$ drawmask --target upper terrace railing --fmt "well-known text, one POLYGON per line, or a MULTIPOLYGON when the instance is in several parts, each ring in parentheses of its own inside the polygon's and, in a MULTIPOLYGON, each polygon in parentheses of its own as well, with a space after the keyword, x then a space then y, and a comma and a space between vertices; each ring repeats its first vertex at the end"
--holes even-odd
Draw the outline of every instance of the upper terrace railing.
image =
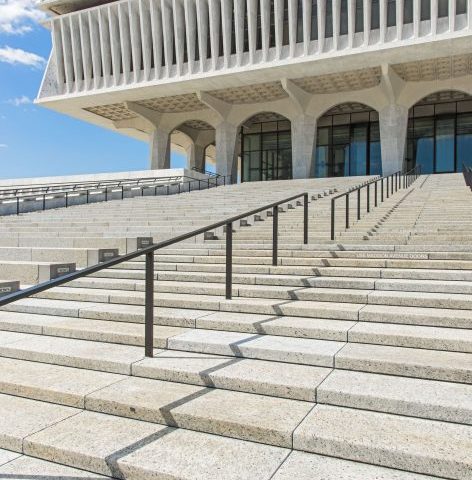
POLYGON ((143 196, 173 195, 196 190, 208 189, 224 185, 229 181, 230 177, 218 175, 203 179, 195 179, 184 175, 175 177, 162 177, 125 180, 112 180, 108 181, 74 184, 65 184, 61 187, 57 184, 49 187, 40 186, 37 193, 28 192, 27 186, 25 193, 19 193, 23 190, 17 189, 17 195, 8 195, 2 196, 3 191, 0 190, 0 216, 25 213, 55 208, 65 208, 78 205, 143 196))
POLYGON ((53 55, 48 70, 51 74, 43 86, 42 97, 121 86, 258 64, 262 62, 284 62, 299 57, 314 57, 339 51, 347 53, 356 49, 367 49, 385 44, 397 45, 399 41, 414 42, 472 29, 472 8, 469 0, 123 0, 52 18, 53 55))

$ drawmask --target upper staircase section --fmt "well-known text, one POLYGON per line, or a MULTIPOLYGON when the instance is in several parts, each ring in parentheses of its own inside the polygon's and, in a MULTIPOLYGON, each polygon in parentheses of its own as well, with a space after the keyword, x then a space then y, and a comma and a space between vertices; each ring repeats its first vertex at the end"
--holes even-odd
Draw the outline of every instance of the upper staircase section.
MULTIPOLYGON (((270 68, 274 73, 265 80, 293 77, 293 64, 328 58, 422 44, 470 35, 472 27, 471 7, 465 0, 400 1, 308 0, 123 0, 64 14, 51 19, 53 50, 38 99, 85 93, 97 93, 110 88, 128 88, 132 86, 146 86, 208 76, 270 68)), ((79 9, 91 4, 60 1, 79 9)), ((437 49, 430 44, 425 57, 437 55, 437 49)), ((42 6, 54 10, 55 2, 48 1, 42 6)), ((357 69, 360 62, 352 57, 352 69, 357 69)), ((378 65, 378 57, 369 62, 378 65)), ((450 47, 443 55, 450 55, 450 47)))

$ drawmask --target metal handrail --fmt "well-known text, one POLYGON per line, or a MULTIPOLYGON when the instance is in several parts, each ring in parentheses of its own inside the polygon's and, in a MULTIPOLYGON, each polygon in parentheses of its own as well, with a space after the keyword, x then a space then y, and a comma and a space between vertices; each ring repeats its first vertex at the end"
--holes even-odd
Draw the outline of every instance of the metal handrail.
POLYGON ((472 189, 472 167, 466 166, 464 162, 463 164, 463 172, 464 178, 466 185, 470 187, 471 191, 472 189))
POLYGON ((308 244, 308 192, 303 192, 226 219, 191 231, 124 255, 104 262, 36 285, 4 296, 0 298, 0 307, 4 306, 18 300, 23 299, 69 282, 145 255, 145 356, 153 357, 154 303, 154 251, 164 248, 204 233, 224 226, 226 231, 226 299, 232 299, 232 251, 233 223, 244 218, 272 209, 273 227, 273 265, 278 265, 278 220, 279 206, 290 201, 303 197, 304 201, 304 223, 303 230, 304 244, 308 244))
POLYGON ((161 177, 141 177, 135 178, 107 179, 92 181, 94 180, 79 182, 68 182, 44 184, 18 185, 7 187, 0 187, 0 195, 10 194, 15 195, 22 191, 26 191, 31 194, 36 193, 47 193, 54 192, 54 189, 67 189, 74 190, 87 187, 92 188, 94 187, 99 188, 105 186, 119 186, 127 184, 138 185, 146 182, 153 183, 157 181, 170 181, 182 178, 192 178, 185 175, 171 175, 173 176, 161 177))
POLYGON ((380 181, 380 203, 384 202, 384 182, 386 186, 385 193, 387 198, 402 188, 402 183, 404 189, 409 187, 413 181, 415 181, 421 173, 421 166, 417 164, 414 168, 407 172, 398 171, 388 176, 378 177, 366 182, 358 187, 349 190, 336 196, 331 199, 331 240, 335 240, 335 224, 336 200, 345 196, 345 228, 350 229, 350 214, 349 203, 350 195, 357 191, 357 220, 361 220, 361 190, 366 187, 366 211, 368 214, 371 210, 370 197, 370 187, 373 183, 375 189, 374 200, 374 207, 378 207, 378 184, 380 181))
POLYGON ((205 175, 215 177, 219 177, 223 175, 217 174, 219 173, 209 171, 203 168, 196 167, 192 167, 191 171, 192 170, 205 175))
POLYGON ((23 187, 15 189, 0 189, 0 201, 7 200, 18 197, 22 198, 35 196, 43 194, 59 194, 67 192, 78 192, 95 189, 123 187, 144 186, 153 185, 159 183, 165 184, 184 179, 198 180, 185 175, 176 175, 178 176, 156 177, 147 177, 136 179, 108 180, 93 182, 86 182, 74 184, 53 184, 35 188, 23 187))
MULTIPOLYGON (((99 201, 106 201, 113 200, 109 194, 109 189, 118 189, 110 193, 121 193, 121 199, 125 198, 124 194, 125 188, 132 187, 139 189, 142 197, 144 194, 144 189, 148 190, 154 188, 154 196, 158 196, 158 189, 165 189, 165 196, 176 193, 181 193, 221 186, 230 181, 231 176, 226 176, 210 177, 206 179, 193 179, 190 177, 182 176, 180 177, 160 177, 163 178, 191 178, 186 182, 182 182, 158 184, 139 184, 128 185, 122 182, 122 185, 109 185, 98 188, 97 187, 86 189, 53 192, 40 194, 31 194, 23 196, 17 196, 0 198, 0 205, 16 202, 16 209, 11 214, 29 213, 31 210, 26 212, 21 212, 20 203, 30 200, 42 201, 41 207, 32 211, 47 210, 47 200, 51 200, 51 194, 53 199, 63 198, 65 204, 61 206, 66 208, 70 206, 69 197, 85 195, 85 204, 96 203, 99 201), (96 195, 99 194, 104 194, 104 200, 98 200, 90 201, 91 195, 96 195), (170 187, 177 187, 177 192, 171 192, 170 187), (196 183, 199 188, 192 188, 196 183), (224 180, 219 184, 221 178, 224 180)), ((52 208, 59 208, 56 204, 52 208)))

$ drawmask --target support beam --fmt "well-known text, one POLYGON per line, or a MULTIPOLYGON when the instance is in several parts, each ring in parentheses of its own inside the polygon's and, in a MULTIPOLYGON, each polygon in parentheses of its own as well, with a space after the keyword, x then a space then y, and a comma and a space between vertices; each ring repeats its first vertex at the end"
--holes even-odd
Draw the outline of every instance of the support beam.
POLYGON ((235 151, 239 127, 223 120, 216 128, 216 173, 224 176, 231 175, 231 183, 237 183, 237 165, 235 151))
POLYGON ((150 169, 170 169, 170 132, 166 130, 158 128, 155 128, 150 135, 150 169))
POLYGON ((303 114, 291 120, 291 130, 292 136, 291 140, 292 146, 292 174, 294 179, 310 178, 313 173, 314 155, 316 144, 317 122, 316 117, 309 115, 303 114))
POLYGON ((405 154, 408 119, 408 108, 400 105, 388 105, 379 111, 379 119, 382 161, 382 171, 383 175, 389 175, 402 169, 405 154))

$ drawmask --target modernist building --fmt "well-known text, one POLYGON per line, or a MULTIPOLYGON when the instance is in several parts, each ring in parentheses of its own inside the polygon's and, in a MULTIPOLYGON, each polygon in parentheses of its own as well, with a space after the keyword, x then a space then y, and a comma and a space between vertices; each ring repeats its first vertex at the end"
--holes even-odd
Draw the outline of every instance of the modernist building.
POLYGON ((243 181, 389 173, 421 163, 424 173, 461 171, 463 161, 472 164, 472 0, 120 0, 43 0, 42 5, 52 13, 50 25, 54 45, 37 101, 41 105, 149 142, 152 168, 169 168, 171 144, 179 145, 187 151, 189 166, 203 167, 214 157, 217 173, 240 175, 243 181))

